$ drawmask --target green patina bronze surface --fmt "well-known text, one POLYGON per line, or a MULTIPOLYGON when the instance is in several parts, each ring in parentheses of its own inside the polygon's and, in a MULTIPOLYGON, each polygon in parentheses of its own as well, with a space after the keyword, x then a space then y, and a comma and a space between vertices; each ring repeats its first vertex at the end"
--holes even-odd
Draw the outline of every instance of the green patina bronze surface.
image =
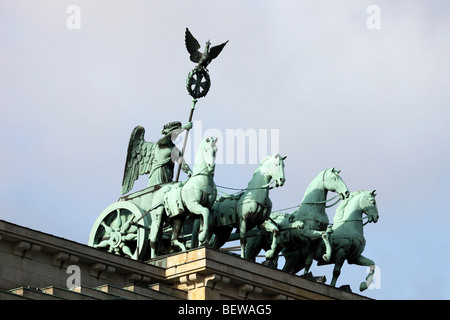
POLYGON ((229 241, 240 239, 241 257, 254 261, 262 249, 266 251, 266 264, 277 267, 278 258, 281 253, 286 261, 282 271, 296 273, 303 269, 307 275, 314 259, 320 265, 335 264, 331 285, 335 286, 344 262, 370 267, 369 275, 360 285, 360 291, 367 289, 372 282, 375 270, 375 263, 362 255, 366 242, 363 233, 363 225, 378 221, 378 211, 375 200, 375 191, 364 191, 350 192, 335 168, 323 170, 310 182, 296 211, 280 214, 272 211, 272 202, 269 196, 269 190, 283 185, 286 180, 284 169, 284 157, 277 155, 268 156, 260 163, 247 187, 232 195, 218 196, 214 176, 217 138, 211 137, 205 138, 198 149, 192 171, 185 162, 183 156, 196 104, 199 98, 205 97, 209 91, 211 82, 207 67, 221 52, 228 41, 212 47, 208 39, 203 51, 199 50, 201 46, 186 27, 185 44, 191 61, 198 65, 189 73, 186 83, 186 88, 193 99, 188 122, 184 125, 175 120, 163 126, 162 137, 155 142, 148 142, 144 140, 145 130, 142 126, 135 127, 131 134, 128 146, 121 191, 123 196, 103 210, 92 228, 89 239, 89 245, 108 252, 138 260, 145 260, 173 251, 181 251, 201 245, 207 245, 219 250, 229 241), (129 194, 139 176, 149 174, 147 188, 129 194), (186 129, 185 139, 181 152, 172 142, 186 129), (339 202, 332 224, 330 224, 326 210, 339 202), (189 176, 182 182, 178 182, 181 169, 189 176), (178 172, 174 181, 174 164, 178 163, 178 172), (329 191, 338 194, 330 199, 326 199, 329 191), (367 219, 364 224, 363 213, 367 219), (236 227, 237 233, 231 234, 236 227))
POLYGON ((228 41, 216 46, 210 47, 211 44, 209 40, 206 43, 205 48, 203 52, 199 51, 200 45, 198 41, 194 37, 191 33, 188 28, 186 28, 185 35, 185 44, 188 51, 190 55, 190 61, 197 63, 199 67, 206 68, 211 62, 214 59, 219 55, 228 41))
MULTIPOLYGON (((265 158, 255 172, 246 189, 242 192, 236 195, 221 197, 218 198, 213 207, 213 216, 209 223, 211 223, 210 230, 215 235, 214 240, 210 244, 213 248, 220 249, 227 241, 234 227, 238 228, 240 236, 241 248, 241 257, 245 257, 245 247, 247 240, 246 233, 255 226, 274 234, 273 249, 275 249, 276 237, 279 229, 269 218, 272 207, 272 203, 269 197, 269 191, 273 182, 276 187, 283 186, 285 182, 284 163, 285 158, 278 154, 265 158)), ((267 254, 270 256, 273 254, 273 250, 267 254)))
POLYGON ((375 190, 371 191, 360 191, 352 192, 348 198, 342 201, 337 208, 333 221, 332 231, 330 235, 330 241, 333 249, 330 261, 324 261, 320 258, 324 250, 323 246, 319 246, 313 254, 312 258, 318 261, 318 265, 334 264, 333 277, 330 285, 334 287, 341 272, 342 265, 346 261, 350 264, 355 264, 369 267, 369 274, 366 278, 360 285, 360 291, 366 290, 372 282, 375 270, 375 262, 362 255, 366 242, 363 233, 363 226, 371 222, 376 223, 379 217, 375 197, 375 190), (364 224, 364 219, 368 219, 364 224))
POLYGON ((148 186, 151 186, 172 181, 173 179, 174 161, 179 163, 184 172, 190 175, 192 172, 188 165, 184 162, 180 152, 173 142, 176 138, 183 130, 192 128, 192 122, 189 122, 183 126, 177 120, 164 125, 162 132, 162 137, 156 142, 148 142, 144 140, 145 130, 142 126, 137 126, 132 132, 129 142, 122 184, 122 194, 128 193, 133 187, 134 183, 140 175, 149 174, 148 186))
MULTIPOLYGON (((341 199, 348 197, 349 192, 347 187, 339 175, 339 171, 333 168, 329 168, 319 173, 312 181, 307 188, 302 201, 298 209, 293 213, 286 215, 271 214, 273 220, 281 224, 286 224, 294 222, 302 222, 304 227, 288 231, 282 232, 278 237, 278 244, 275 249, 274 257, 266 263, 272 266, 276 264, 275 260, 282 249, 293 251, 298 251, 301 258, 294 262, 286 263, 284 270, 289 272, 296 273, 305 267, 306 259, 318 244, 321 238, 328 249, 323 259, 329 259, 331 248, 328 240, 327 231, 329 220, 325 210, 327 203, 327 193, 330 191, 338 193, 341 199)), ((254 261, 261 249, 267 248, 266 237, 261 237, 249 239, 249 245, 247 258, 254 261)))
POLYGON ((158 241, 161 235, 161 229, 164 222, 168 221, 173 228, 171 241, 171 245, 177 247, 183 251, 186 250, 185 245, 178 239, 182 226, 186 219, 186 215, 200 215, 202 218, 203 231, 199 234, 198 240, 201 244, 205 242, 208 231, 210 210, 217 196, 217 192, 214 180, 215 160, 217 149, 216 144, 217 138, 208 137, 203 140, 196 155, 192 177, 181 183, 177 183, 163 187, 155 192, 152 201, 150 214, 151 218, 150 239, 151 253, 151 257, 156 257, 158 249, 158 241))

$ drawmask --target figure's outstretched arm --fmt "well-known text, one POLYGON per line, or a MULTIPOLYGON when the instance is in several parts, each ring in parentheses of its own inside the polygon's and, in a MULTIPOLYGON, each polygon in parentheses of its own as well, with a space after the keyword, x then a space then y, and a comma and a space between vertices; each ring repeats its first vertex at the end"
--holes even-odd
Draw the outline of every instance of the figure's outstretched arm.
POLYGON ((188 121, 185 125, 182 126, 182 129, 186 130, 190 130, 193 126, 193 125, 192 121, 188 121))
POLYGON ((159 139, 157 143, 163 145, 168 145, 172 143, 177 139, 180 134, 181 133, 185 130, 189 130, 193 127, 193 123, 190 121, 184 125, 178 128, 173 130, 170 132, 166 134, 161 138, 159 139))

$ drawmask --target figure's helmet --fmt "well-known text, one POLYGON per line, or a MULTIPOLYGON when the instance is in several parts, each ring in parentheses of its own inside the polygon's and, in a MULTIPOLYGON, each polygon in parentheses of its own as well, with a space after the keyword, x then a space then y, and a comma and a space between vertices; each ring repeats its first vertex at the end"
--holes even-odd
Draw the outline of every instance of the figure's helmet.
POLYGON ((164 126, 162 132, 163 136, 164 135, 171 133, 173 130, 177 129, 180 129, 182 126, 181 122, 177 121, 174 121, 169 123, 165 125, 164 126))

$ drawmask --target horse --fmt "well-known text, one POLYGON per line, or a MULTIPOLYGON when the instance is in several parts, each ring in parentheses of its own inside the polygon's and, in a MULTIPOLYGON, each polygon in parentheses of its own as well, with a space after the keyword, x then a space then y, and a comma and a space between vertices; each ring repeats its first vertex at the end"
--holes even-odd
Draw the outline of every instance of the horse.
POLYGON ((184 223, 189 216, 201 215, 204 230, 198 236, 198 241, 204 244, 208 231, 210 210, 217 196, 217 190, 214 182, 215 160, 217 149, 216 143, 218 138, 208 137, 202 141, 197 152, 193 168, 193 172, 190 178, 183 182, 177 182, 167 185, 156 191, 152 199, 151 222, 150 236, 151 258, 156 257, 158 241, 161 236, 162 226, 167 220, 172 226, 171 246, 178 247, 182 252, 186 250, 185 246, 178 238, 182 227, 184 223))
POLYGON ((270 155, 263 159, 255 172, 246 189, 238 194, 219 197, 213 206, 212 215, 210 220, 210 240, 209 244, 213 249, 218 249, 224 245, 228 240, 233 228, 238 228, 241 247, 241 257, 245 258, 245 249, 247 241, 246 232, 257 226, 257 227, 271 233, 276 233, 280 230, 268 219, 272 208, 272 203, 269 197, 269 190, 272 189, 271 184, 275 181, 275 187, 283 186, 285 182, 284 165, 285 157, 278 155, 270 155), (212 234, 215 238, 211 239, 212 234))
MULTIPOLYGON (((345 183, 339 175, 340 171, 333 168, 329 168, 319 173, 310 183, 305 192, 301 203, 296 211, 290 214, 280 215, 272 212, 271 219, 281 226, 291 224, 294 222, 303 222, 302 228, 296 228, 281 232, 278 236, 276 248, 271 258, 263 263, 276 268, 278 255, 283 249, 283 254, 286 258, 286 262, 282 271, 296 273, 302 269, 309 260, 306 259, 311 253, 314 246, 318 245, 317 240, 322 238, 328 249, 323 258, 326 260, 330 258, 331 252, 331 247, 328 240, 329 226, 329 220, 325 210, 327 202, 339 197, 338 201, 347 198, 350 193, 345 183), (327 194, 329 190, 338 194, 336 197, 327 200, 327 194)), ((249 238, 248 247, 248 254, 246 258, 253 261, 262 249, 266 250, 269 246, 270 239, 264 236, 249 238)))
POLYGON ((363 234, 363 226, 369 222, 377 223, 379 216, 375 198, 376 194, 374 189, 373 191, 360 191, 352 192, 349 198, 344 200, 337 208, 333 221, 332 232, 330 235, 330 240, 333 251, 331 260, 327 262, 322 261, 320 257, 324 250, 323 246, 318 247, 314 255, 314 259, 318 260, 318 265, 335 264, 333 271, 333 277, 330 285, 334 287, 340 274, 341 268, 346 259, 349 264, 355 264, 363 266, 368 266, 370 269, 369 274, 366 278, 360 285, 360 291, 363 291, 369 287, 373 279, 375 270, 375 262, 363 256, 362 253, 365 247, 366 241, 363 234), (367 221, 363 224, 363 213, 366 215, 367 221))

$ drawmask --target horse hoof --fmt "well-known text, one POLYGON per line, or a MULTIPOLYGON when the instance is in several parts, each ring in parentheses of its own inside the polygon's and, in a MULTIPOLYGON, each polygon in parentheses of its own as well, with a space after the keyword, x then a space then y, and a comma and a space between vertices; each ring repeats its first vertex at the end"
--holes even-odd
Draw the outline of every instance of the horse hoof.
POLYGON ((206 239, 206 234, 202 232, 203 233, 200 233, 198 238, 199 242, 200 243, 204 243, 206 239))
POLYGON ((269 267, 277 269, 275 268, 277 268, 277 264, 274 262, 276 261, 270 260, 269 259, 261 263, 264 265, 269 267))
POLYGON ((324 254, 322 258, 323 258, 324 261, 329 262, 330 260, 330 256, 326 254, 324 254))
POLYGON ((367 283, 365 282, 361 282, 359 290, 362 292, 363 291, 367 289, 368 287, 367 283))
POLYGON ((271 260, 274 256, 274 250, 268 250, 265 255, 265 257, 267 260, 271 260))

